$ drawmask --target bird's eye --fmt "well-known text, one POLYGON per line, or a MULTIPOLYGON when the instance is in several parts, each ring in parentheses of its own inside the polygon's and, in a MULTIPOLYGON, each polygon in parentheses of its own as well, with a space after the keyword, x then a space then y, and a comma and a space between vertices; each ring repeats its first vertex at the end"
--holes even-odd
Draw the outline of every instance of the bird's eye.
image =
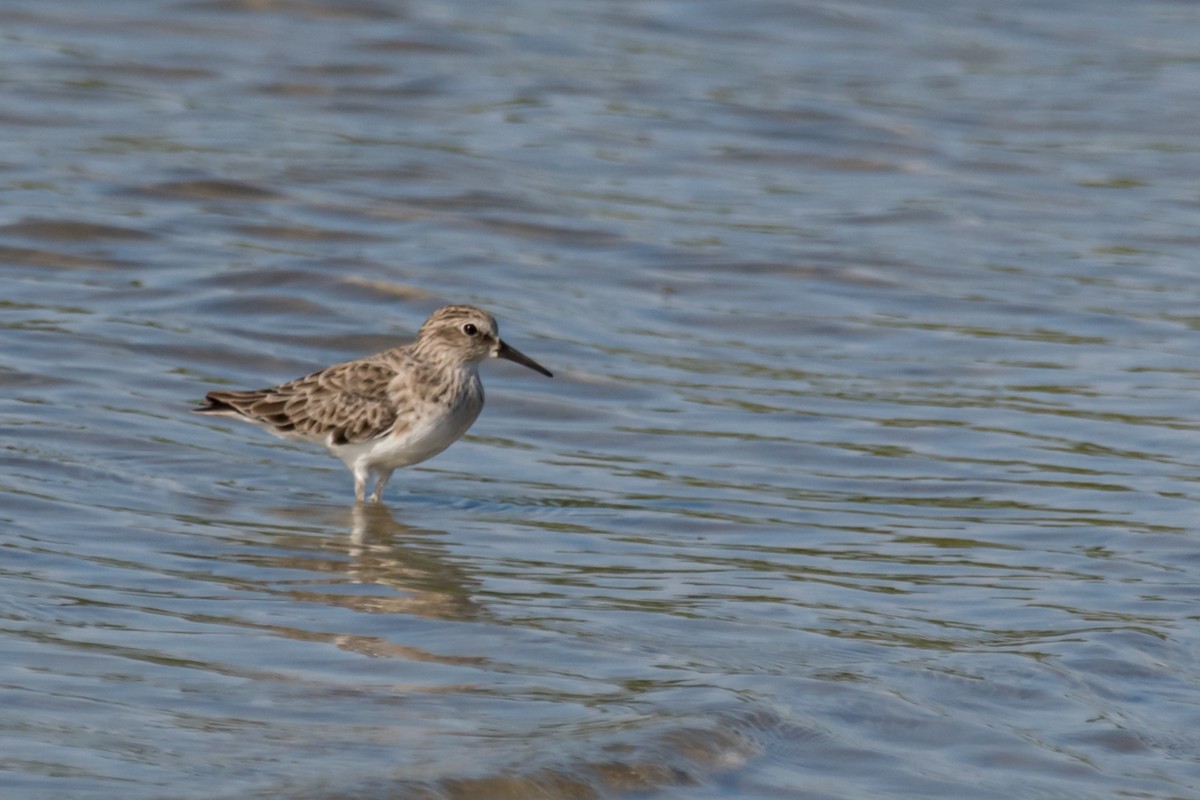
POLYGON ((463 332, 468 336, 474 336, 478 333, 478 329, 475 325, 471 323, 467 323, 462 327, 463 332))

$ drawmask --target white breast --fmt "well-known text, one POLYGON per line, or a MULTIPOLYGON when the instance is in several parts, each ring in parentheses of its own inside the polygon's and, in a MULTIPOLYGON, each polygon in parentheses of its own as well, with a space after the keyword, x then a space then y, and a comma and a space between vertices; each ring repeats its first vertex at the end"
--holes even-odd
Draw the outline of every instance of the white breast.
POLYGON ((483 393, 477 376, 470 376, 475 379, 467 381, 450 406, 434 405, 424 409, 410 411, 411 426, 399 433, 389 434, 367 442, 335 445, 327 441, 325 446, 351 469, 365 460, 365 466, 371 468, 394 469, 422 462, 440 453, 465 434, 477 418, 483 406, 483 393))

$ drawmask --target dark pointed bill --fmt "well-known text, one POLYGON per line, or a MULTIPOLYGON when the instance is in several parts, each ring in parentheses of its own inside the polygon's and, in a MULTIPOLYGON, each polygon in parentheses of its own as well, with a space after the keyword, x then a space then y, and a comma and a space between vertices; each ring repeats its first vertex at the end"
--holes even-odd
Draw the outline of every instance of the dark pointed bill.
POLYGON ((548 377, 553 377, 552 373, 530 358, 501 340, 495 357, 512 361, 525 366, 538 372, 548 377))

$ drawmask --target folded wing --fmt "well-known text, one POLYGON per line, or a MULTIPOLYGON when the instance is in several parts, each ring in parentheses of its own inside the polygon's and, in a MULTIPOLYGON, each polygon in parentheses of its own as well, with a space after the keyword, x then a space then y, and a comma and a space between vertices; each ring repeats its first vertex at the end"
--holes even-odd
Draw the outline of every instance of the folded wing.
POLYGON ((211 391, 206 396, 207 405, 196 408, 196 412, 239 418, 255 423, 281 436, 338 445, 365 442, 385 434, 393 428, 398 418, 397 400, 389 394, 389 386, 396 374, 395 369, 383 362, 357 361, 334 366, 275 387, 248 391, 211 391))

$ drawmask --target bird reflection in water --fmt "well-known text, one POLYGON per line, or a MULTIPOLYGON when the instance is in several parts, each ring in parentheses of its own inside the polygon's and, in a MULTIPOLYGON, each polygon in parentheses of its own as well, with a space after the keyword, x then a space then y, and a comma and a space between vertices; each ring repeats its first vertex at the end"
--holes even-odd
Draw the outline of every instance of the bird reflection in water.
MULTIPOLYGON (((340 648, 370 656, 458 664, 480 663, 484 657, 441 655, 400 643, 407 616, 468 622, 486 616, 486 611, 474 598, 477 581, 446 560, 438 539, 445 532, 411 527, 396 520, 384 505, 356 506, 343 513, 303 511, 303 526, 312 531, 314 521, 320 528, 349 529, 349 536, 313 535, 299 532, 273 537, 272 552, 249 558, 263 567, 311 574, 311 578, 276 583, 271 589, 299 603, 316 603, 339 607, 359 613, 397 615, 394 637, 365 636, 345 630, 337 632, 277 628, 278 632, 290 638, 331 641, 340 648)), ((302 513, 296 509, 279 509, 280 514, 294 520, 302 513)), ((374 622, 363 626, 378 630, 374 622)))

